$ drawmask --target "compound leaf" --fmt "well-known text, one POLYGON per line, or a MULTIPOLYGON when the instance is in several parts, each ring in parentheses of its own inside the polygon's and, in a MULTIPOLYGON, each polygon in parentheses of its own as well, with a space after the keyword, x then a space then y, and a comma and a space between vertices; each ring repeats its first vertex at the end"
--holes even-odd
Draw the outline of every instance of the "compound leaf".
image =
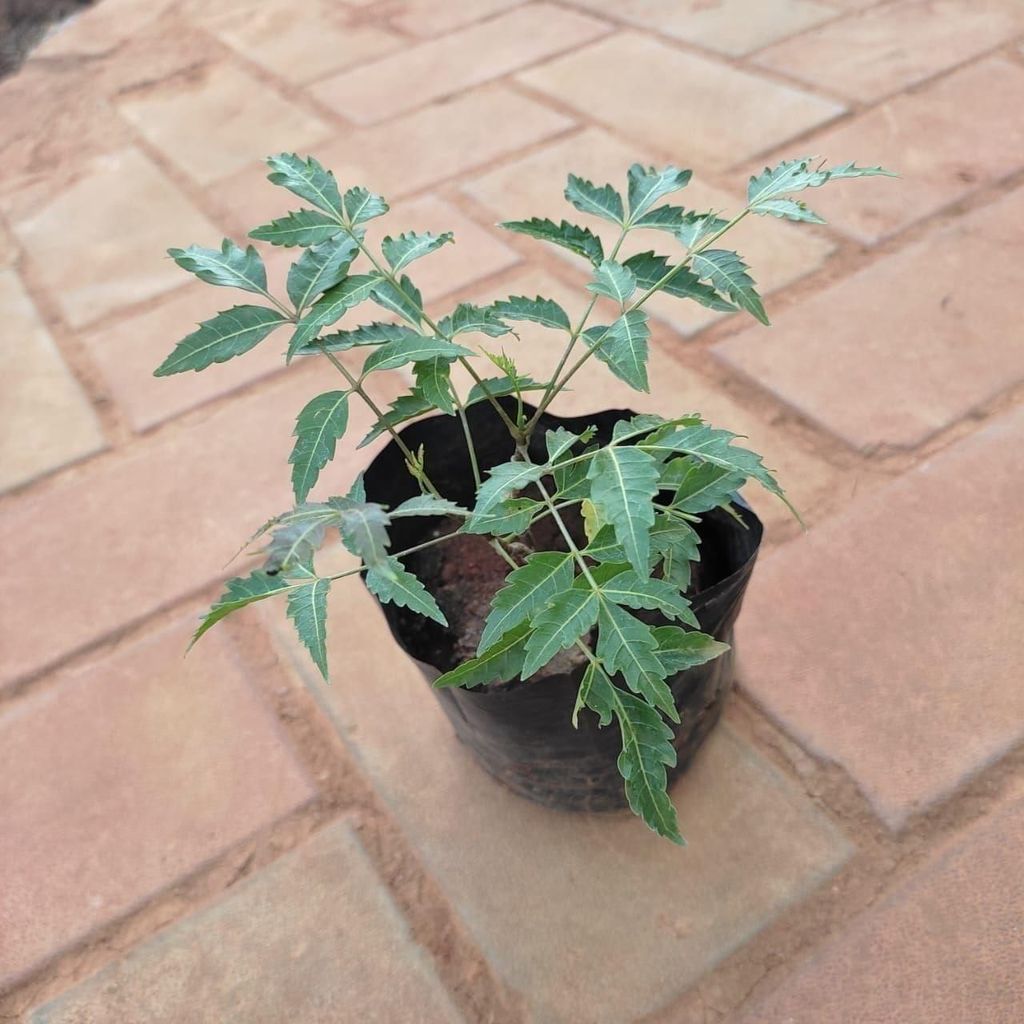
POLYGON ((455 686, 471 687, 490 683, 507 681, 520 675, 525 655, 525 640, 530 627, 524 622, 494 643, 486 653, 466 661, 451 671, 442 675, 434 682, 434 686, 440 688, 455 686))
POLYGON ((587 288, 594 293, 606 296, 624 306, 636 290, 637 282, 635 277, 630 269, 610 260, 605 260, 597 270, 594 281, 588 283, 587 288))
POLYGON ((659 472, 657 459, 636 447, 615 446, 602 449, 590 460, 588 475, 591 485, 590 498, 597 510, 601 521, 612 525, 616 536, 633 568, 642 574, 647 572, 650 547, 650 530, 655 520, 653 501, 659 487, 659 472))
POLYGON ((553 597, 546 606, 535 614, 532 621, 532 629, 526 641, 526 655, 522 669, 522 678, 526 679, 545 666, 560 651, 570 646, 593 627, 597 619, 599 600, 596 593, 591 589, 574 588, 553 597))
POLYGON ((587 180, 569 173, 567 185, 564 191, 565 198, 581 212, 592 214, 620 225, 624 222, 624 210, 622 197, 609 183, 599 187, 587 180))
POLYGON ((729 296, 740 308, 744 309, 765 325, 770 324, 761 299, 756 290, 754 281, 747 272, 747 266, 736 252, 728 250, 711 249, 692 255, 691 266, 699 278, 707 281, 717 289, 729 296))
POLYGON ((342 201, 334 175, 311 156, 303 160, 294 153, 282 153, 268 158, 267 163, 272 170, 268 177, 271 182, 287 189, 338 220, 342 219, 342 201))
POLYGON ((357 186, 346 191, 343 198, 343 206, 350 223, 355 226, 388 213, 389 208, 387 202, 380 196, 372 193, 362 187, 357 186))
POLYGON ((594 351, 595 355, 619 378, 637 390, 647 392, 649 388, 647 369, 649 330, 646 313, 638 309, 627 311, 609 327, 594 327, 584 332, 584 338, 594 351))
POLYGON ((249 237, 283 247, 317 245, 329 240, 346 230, 332 217, 319 211, 300 209, 285 216, 258 227, 249 232, 249 237))
POLYGON ((199 371, 215 363, 221 363, 250 350, 286 321, 282 314, 272 309, 251 305, 242 305, 219 313, 209 320, 202 322, 196 330, 177 343, 173 351, 154 372, 154 376, 166 376, 190 370, 199 371))
POLYGON ((523 296, 512 296, 507 299, 495 302, 492 307, 496 315, 504 319, 519 321, 531 321, 552 329, 570 331, 571 327, 568 315, 560 305, 552 300, 538 296, 533 299, 523 296))
POLYGON ((292 465, 292 482, 296 501, 302 503, 316 482, 322 469, 335 455, 337 440, 344 435, 348 421, 348 391, 332 391, 313 398, 298 415, 294 432, 296 441, 288 460, 292 465))
POLYGON ((653 167, 645 167, 638 163, 630 167, 627 176, 630 220, 634 222, 637 217, 645 213, 663 196, 680 190, 688 184, 692 175, 691 171, 669 166, 660 171, 653 167))
POLYGON ((326 649, 326 606, 331 580, 324 578, 318 578, 313 581, 289 591, 287 601, 287 614, 293 623, 300 641, 306 648, 325 680, 328 676, 326 649))
POLYGON ((323 328, 334 323, 342 317, 345 312, 367 299, 380 280, 379 276, 374 274, 348 276, 320 296, 306 314, 299 320, 289 345, 288 355, 289 359, 315 339, 323 328))
POLYGON ((235 288, 266 295, 267 283, 266 270, 261 257, 253 246, 249 246, 244 250, 231 240, 224 238, 220 251, 193 245, 186 249, 174 248, 168 249, 168 253, 177 264, 203 281, 215 285, 235 288))
POLYGON ((381 565, 372 567, 366 572, 366 583, 369 590, 383 603, 393 603, 430 618, 444 626, 448 625, 447 620, 433 597, 416 576, 406 570, 397 557, 389 556, 381 565))
POLYGON ((564 220, 557 224, 546 218, 531 218, 530 220, 503 222, 500 226, 511 231, 531 236, 565 248, 572 252, 589 260, 596 268, 604 259, 603 247, 599 238, 588 229, 574 225, 564 220))
POLYGON ((396 274, 416 260, 435 251, 445 244, 453 242, 454 238, 451 232, 435 235, 429 232, 423 233, 410 232, 401 234, 396 238, 389 236, 384 238, 381 246, 384 256, 392 270, 396 274))
POLYGON ((289 270, 287 281, 287 292, 296 309, 301 311, 320 294, 337 284, 345 277, 352 262, 358 252, 358 243, 352 236, 333 239, 321 245, 307 248, 289 270))

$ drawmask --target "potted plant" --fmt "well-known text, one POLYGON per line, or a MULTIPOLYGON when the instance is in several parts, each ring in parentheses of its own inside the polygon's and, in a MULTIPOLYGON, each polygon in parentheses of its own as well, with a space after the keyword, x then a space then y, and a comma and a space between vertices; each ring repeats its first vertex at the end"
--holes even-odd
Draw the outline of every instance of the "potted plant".
POLYGON ((729 640, 761 538, 761 524, 737 494, 749 479, 786 499, 759 456, 695 414, 656 416, 611 409, 569 420, 550 414, 550 405, 592 357, 633 389, 647 391, 647 300, 657 292, 769 321, 740 255, 715 243, 749 214, 822 222, 795 194, 836 180, 888 172, 847 164, 829 169, 806 158, 784 162, 751 179, 744 208, 730 219, 663 201, 688 185, 689 170, 629 167, 624 195, 570 174, 564 196, 577 209, 614 223, 620 235, 609 252, 588 228, 534 218, 501 226, 570 250, 589 265, 591 301, 577 324, 551 299, 514 296, 483 306, 462 303, 435 321, 406 272, 412 263, 453 241, 451 234, 389 234, 375 253, 365 242, 365 224, 389 211, 384 199, 359 186, 342 191, 331 172, 312 159, 285 153, 269 158, 270 180, 310 204, 249 232, 252 238, 301 250, 287 276, 287 297, 272 296, 259 252, 224 239, 221 249, 171 249, 175 262, 207 283, 248 290, 260 300, 219 313, 182 340, 155 373, 160 376, 201 369, 246 353, 277 330, 288 330, 286 359, 324 357, 339 374, 339 387, 315 397, 298 413, 290 462, 296 506, 267 521, 251 540, 263 542, 263 566, 230 582, 197 630, 192 643, 223 617, 264 598, 282 595, 301 641, 326 679, 327 592, 342 577, 358 574, 383 607, 396 641, 422 664, 458 734, 490 772, 518 792, 551 806, 597 810, 628 805, 657 833, 681 843, 675 810, 666 793, 670 773, 682 770, 717 718, 731 683, 729 640), (386 433, 391 441, 344 494, 311 503, 307 497, 344 437, 352 401, 366 402, 376 421, 362 445, 386 433), (548 327, 563 351, 551 379, 537 381, 510 356, 473 348, 471 338, 512 338, 522 320, 548 327), (410 367, 416 385, 382 410, 363 386, 373 372, 410 367), (314 556, 330 529, 361 562, 348 572, 318 575, 314 556), (671 258, 649 250, 619 260, 624 240, 636 229, 659 230, 677 251, 671 258), (356 325, 352 311, 370 302, 386 312, 386 318, 356 325), (601 296, 615 304, 607 323, 590 323, 601 296), (468 390, 452 384, 455 365, 473 381, 468 390))

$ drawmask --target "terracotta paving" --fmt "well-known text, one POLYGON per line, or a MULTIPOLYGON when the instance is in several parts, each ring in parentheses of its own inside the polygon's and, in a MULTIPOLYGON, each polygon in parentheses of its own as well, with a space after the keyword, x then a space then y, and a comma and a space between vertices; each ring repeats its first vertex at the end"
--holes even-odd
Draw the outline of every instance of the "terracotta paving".
MULTIPOLYGON (((0 89, 0 553, 0 1017, 37 1024, 253 1021, 516 1024, 1014 1024, 1024 1019, 1024 892, 1020 867, 1024 773, 1022 533, 1016 499, 1024 496, 1024 119, 1024 9, 1015 0, 314 0, 300 9, 286 0, 105 0, 52 32, 0 89), (439 314, 462 300, 547 292, 573 311, 587 294, 575 263, 494 226, 505 217, 571 215, 559 199, 565 172, 614 181, 633 160, 694 167, 689 205, 729 208, 764 162, 809 153, 894 166, 904 177, 839 186, 816 202, 828 226, 749 222, 735 235, 766 295, 772 330, 662 298, 652 303, 651 396, 625 391, 594 364, 560 405, 569 414, 610 406, 692 410, 751 437, 802 509, 808 533, 759 498, 768 543, 739 626, 739 690, 720 729, 673 792, 690 845, 680 852, 627 816, 566 817, 521 801, 484 776, 458 745, 413 664, 392 646, 378 608, 358 586, 334 588, 331 687, 315 678, 276 605, 249 610, 182 660, 189 625, 214 595, 240 540, 287 502, 293 416, 332 372, 308 361, 285 370, 272 345, 199 375, 153 380, 151 370, 181 336, 237 297, 192 283, 163 255, 168 245, 215 244, 285 211, 260 162, 280 148, 315 153, 344 181, 385 193, 399 230, 454 230, 458 243, 424 262, 417 283, 439 314)), ((521 362, 542 373, 552 357, 543 331, 524 327, 521 362)), ((323 487, 346 480, 373 454, 347 445, 323 487)), ((387 403, 409 384, 399 370, 374 377, 375 398, 387 403)), ((270 279, 282 281, 291 253, 269 252, 270 279)))

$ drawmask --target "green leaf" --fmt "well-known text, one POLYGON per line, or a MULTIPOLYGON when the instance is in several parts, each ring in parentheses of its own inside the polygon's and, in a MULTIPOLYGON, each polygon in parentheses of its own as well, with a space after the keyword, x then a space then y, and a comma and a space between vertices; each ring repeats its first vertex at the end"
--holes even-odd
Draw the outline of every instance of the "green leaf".
POLYGON ((335 219, 321 212, 301 209, 285 216, 258 227, 248 233, 251 238, 268 242, 274 245, 289 247, 294 246, 312 246, 328 241, 346 230, 335 219))
POLYGON ((267 163, 272 172, 267 177, 274 184, 285 188, 337 219, 342 220, 342 201, 334 175, 313 158, 308 156, 304 161, 295 154, 282 153, 268 158, 267 163))
POLYGON ((337 440, 344 435, 348 421, 348 391, 332 391, 313 398, 298 415, 294 434, 297 439, 288 460, 293 465, 292 481, 296 502, 303 502, 317 480, 322 469, 335 455, 337 440))
POLYGON ((546 431, 544 438, 550 464, 554 465, 577 444, 584 441, 584 436, 575 434, 562 426, 546 431))
POLYGON ((447 337, 453 337, 461 333, 482 333, 491 337, 497 337, 511 333, 510 328, 499 319, 493 306, 481 307, 467 303, 459 304, 451 315, 444 318, 438 323, 438 330, 447 337))
POLYGON ((630 216, 631 221, 646 212, 663 196, 681 190, 689 183, 692 173, 688 170, 682 170, 671 165, 660 171, 653 167, 645 167, 638 163, 630 167, 628 173, 628 193, 630 216))
POLYGON ((433 597, 416 576, 407 571, 399 560, 393 556, 389 556, 383 566, 370 568, 366 574, 366 583, 369 590, 383 603, 393 603, 434 620, 443 626, 448 626, 447 620, 433 597))
POLYGON ((509 573, 502 588, 494 596, 478 646, 478 654, 482 654, 509 631, 529 619, 551 599, 570 588, 573 581, 573 565, 570 553, 543 552, 528 556, 525 564, 509 573))
POLYGON ((668 462, 662 474, 662 486, 675 491, 671 504, 682 511, 692 514, 701 514, 730 501, 733 495, 745 483, 745 477, 720 466, 689 457, 668 462))
POLYGON ((378 278, 372 294, 373 299, 382 307, 402 317, 414 327, 419 327, 423 316, 423 300, 419 291, 407 276, 403 276, 399 281, 397 286, 389 280, 378 278))
POLYGON ((747 311, 766 326, 770 323, 747 267, 737 253, 729 250, 711 249, 692 255, 691 265, 696 274, 730 297, 738 306, 747 311))
POLYGON ((189 649, 215 624, 233 612, 255 602, 293 589, 296 585, 281 577, 269 574, 262 570, 257 570, 249 576, 234 578, 227 581, 225 591, 203 619, 191 640, 189 649))
POLYGON ((312 574, 315 556, 322 544, 326 530, 331 526, 340 526, 341 516, 328 505, 319 503, 304 503, 267 524, 260 532, 264 532, 268 527, 272 529, 271 538, 265 550, 266 558, 264 569, 268 574, 289 574, 295 571, 312 574))
POLYGON ((349 189, 343 196, 343 205, 346 214, 353 227, 386 214, 389 209, 387 202, 380 196, 372 193, 362 187, 357 186, 349 189))
POLYGON ((597 619, 599 600, 597 594, 590 589, 574 588, 553 597, 544 608, 535 613, 532 622, 533 628, 526 642, 526 655, 522 669, 522 678, 527 679, 550 662, 552 658, 562 650, 572 645, 592 628, 597 619))
MULTIPOLYGON (((691 583, 691 563, 699 560, 700 537, 689 524, 675 517, 663 513, 657 515, 655 523, 651 530, 651 545, 655 563, 661 559, 664 578, 673 584, 678 591, 683 592, 691 583)), ((687 618, 691 625, 697 626, 695 619, 687 618)))
POLYGON ((637 285, 636 279, 630 269, 610 260, 605 260, 597 270, 594 281, 588 283, 587 288, 594 293, 606 296, 614 300, 623 306, 634 293, 637 285))
POLYGON ((622 737, 622 751, 618 760, 618 767, 625 781, 625 790, 630 807, 654 831, 680 845, 685 845, 679 832, 675 808, 668 797, 666 766, 674 766, 676 762, 672 731, 662 719, 657 710, 641 699, 616 687, 603 671, 595 669, 585 675, 578 700, 597 713, 602 724, 607 724, 614 714, 618 721, 622 737))
POLYGON ((640 573, 630 569, 616 575, 601 585, 602 596, 618 605, 640 610, 657 610, 667 617, 687 622, 696 627, 698 624, 691 610, 689 601, 671 584, 664 580, 650 577, 647 571, 640 573))
POLYGON ((657 643, 657 655, 667 673, 673 675, 713 660, 729 650, 729 645, 718 641, 703 632, 685 630, 675 625, 657 626, 652 631, 657 643))
POLYGON ((288 593, 287 608, 288 617, 292 620, 299 638, 308 651, 324 679, 328 679, 326 648, 326 604, 331 581, 325 578, 319 578, 288 593))
MULTIPOLYGON (((687 268, 678 268, 670 281, 659 289, 666 294, 681 298, 690 298, 708 308, 719 311, 734 311, 736 307, 719 296, 715 289, 701 282, 697 276, 687 268)), ((648 251, 632 256, 623 263, 635 276, 638 286, 645 291, 656 286, 673 268, 666 257, 648 251)))
POLYGON ((651 628, 618 606, 603 603, 598 618, 598 638, 596 653, 609 673, 621 674, 630 689, 639 694, 650 704, 660 709, 677 723, 679 718, 674 698, 665 681, 665 670, 656 653, 657 642, 651 632, 651 628))
POLYGON ((418 390, 438 409, 450 416, 456 412, 451 385, 451 359, 439 355, 433 358, 415 362, 413 367, 418 390))
POLYGON ((750 209, 756 214, 764 216, 768 215, 799 222, 823 224, 827 222, 801 201, 789 198, 766 199, 750 209))
POLYGON ((512 296, 507 299, 495 302, 492 307, 496 314, 503 319, 518 321, 531 321, 552 329, 570 331, 571 327, 568 315, 560 305, 552 300, 538 296, 533 299, 523 296, 512 296))
POLYGON ((494 644, 485 654, 466 661, 453 670, 440 676, 434 683, 435 687, 441 688, 453 686, 471 687, 490 683, 507 681, 520 675, 525 654, 525 639, 529 629, 528 624, 524 623, 511 631, 494 644))
POLYGON ((357 448, 365 447, 390 428, 393 429, 403 423, 433 410, 433 405, 417 392, 400 396, 390 403, 389 409, 375 424, 367 434, 360 442, 357 448))
POLYGON ((243 250, 230 239, 224 238, 220 251, 192 245, 188 249, 170 248, 168 253, 179 266, 205 282, 215 285, 236 288, 265 295, 267 287, 266 271, 261 257, 252 245, 243 250))
POLYGON ((319 246, 307 248, 289 270, 287 281, 287 292, 297 310, 303 310, 318 295, 337 284, 345 277, 352 262, 358 252, 358 244, 354 238, 344 237, 334 239, 319 246))
POLYGON ((529 527, 534 517, 543 507, 542 503, 528 498, 511 498, 497 504, 490 512, 482 515, 476 513, 463 527, 461 532, 479 535, 490 535, 500 537, 512 535, 517 536, 523 534, 529 527))
POLYGON ((440 498, 433 494, 425 493, 406 500, 389 513, 391 519, 404 517, 453 515, 468 516, 468 511, 449 499, 440 498))
POLYGON ((650 529, 656 519, 652 502, 658 491, 659 472, 657 460, 646 452, 634 447, 619 447, 602 448, 590 461, 587 478, 591 481, 590 499, 597 509, 602 521, 612 525, 632 567, 642 574, 647 571, 650 546, 650 529))
POLYGON ((511 496, 514 491, 518 491, 539 479, 543 472, 543 467, 524 461, 511 461, 496 466, 489 470, 488 478, 478 488, 476 505, 473 511, 473 517, 484 515, 489 512, 499 503, 511 496))
POLYGON ((474 354, 471 350, 440 337, 415 334, 384 343, 370 353, 364 365, 363 371, 364 375, 374 370, 388 370, 412 363, 439 357, 450 360, 461 355, 465 356, 474 354))
POLYGON ((482 379, 482 384, 474 384, 469 392, 465 403, 467 407, 483 400, 487 400, 487 396, 498 397, 516 394, 520 392, 543 390, 546 386, 530 377, 511 378, 507 376, 482 379))
POLYGON ((760 175, 751 177, 748 186, 748 205, 752 208, 774 198, 814 187, 819 187, 832 180, 879 175, 894 177, 898 175, 879 167, 857 167, 852 161, 827 170, 822 164, 812 168, 812 156, 782 162, 774 168, 765 168, 760 175))
POLYGON ((564 193, 566 199, 581 212, 592 214, 622 226, 624 219, 624 210, 622 198, 616 190, 609 184, 598 186, 587 180, 570 173, 564 193))
POLYGON ((589 230, 570 223, 564 220, 557 225, 549 219, 533 218, 529 220, 504 222, 500 226, 511 231, 531 236, 565 248, 572 252, 589 260, 596 268, 604 259, 603 247, 600 239, 589 230))
POLYGON ((445 244, 455 241, 452 232, 446 232, 440 235, 434 235, 430 233, 420 233, 410 232, 400 234, 397 239, 387 235, 382 241, 382 251, 391 268, 396 274, 414 261, 435 251, 445 244))
POLYGON ((318 354, 327 351, 346 351, 356 347, 362 347, 407 338, 419 337, 419 333, 406 326, 376 322, 350 330, 336 331, 313 340, 296 351, 296 355, 318 354))
POLYGON ((376 568, 387 575, 389 568, 387 550, 390 542, 387 532, 389 518, 384 508, 378 504, 345 497, 329 498, 327 504, 341 513, 340 530, 343 542, 348 550, 359 557, 367 567, 376 568))
POLYGON ((636 390, 645 392, 649 391, 647 368, 649 330, 646 313, 638 309, 627 311, 609 327, 595 327, 584 332, 584 339, 593 350, 598 359, 605 363, 614 374, 636 390))
POLYGON ((298 322, 289 345, 288 355, 289 359, 315 339, 323 328, 337 322, 347 311, 367 299, 379 280, 376 274, 349 276, 325 292, 298 322))
POLYGON ((215 363, 222 363, 251 349, 286 321, 282 314, 272 309, 244 304, 219 313, 215 317, 201 323, 198 329, 177 343, 173 351, 155 371, 154 376, 162 377, 190 370, 199 371, 215 363))

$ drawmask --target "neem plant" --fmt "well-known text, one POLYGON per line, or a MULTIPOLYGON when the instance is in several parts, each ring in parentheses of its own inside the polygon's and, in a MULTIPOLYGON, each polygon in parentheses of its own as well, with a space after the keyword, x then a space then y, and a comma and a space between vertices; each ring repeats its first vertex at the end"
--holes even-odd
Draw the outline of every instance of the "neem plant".
POLYGON ((834 180, 888 173, 850 163, 829 169, 808 159, 789 160, 750 179, 745 207, 731 218, 660 202, 688 185, 691 171, 632 166, 624 195, 570 174, 564 196, 576 209, 614 223, 620 234, 609 252, 588 228, 538 218, 502 224, 504 228, 566 248, 590 264, 592 298, 578 324, 552 299, 513 296, 484 307, 462 303, 437 321, 426 314, 419 290, 405 273, 410 264, 453 241, 452 234, 406 233, 385 237, 378 254, 366 246, 364 224, 389 212, 386 200, 359 186, 342 193, 332 173, 315 161, 284 153, 269 159, 269 179, 312 205, 251 231, 251 238, 303 250, 288 273, 286 298, 270 294, 261 255, 225 239, 220 251, 195 247, 169 250, 176 263, 208 283, 247 290, 264 300, 220 313, 182 340, 156 372, 158 377, 207 367, 247 352, 281 327, 290 330, 286 359, 318 356, 328 359, 342 379, 339 389, 315 396, 298 414, 290 463, 296 506, 265 523, 250 542, 267 537, 262 568, 230 582, 195 634, 195 640, 225 616, 262 599, 282 594, 299 637, 326 679, 326 596, 337 579, 361 573, 374 596, 446 624, 434 595, 402 564, 405 555, 458 534, 487 535, 508 566, 505 584, 496 594, 474 657, 439 677, 437 687, 477 687, 535 675, 566 649, 576 648, 585 664, 572 718, 588 707, 605 726, 615 719, 622 734, 618 765, 630 807, 657 833, 681 843, 674 808, 666 793, 666 767, 676 761, 670 725, 680 719, 667 678, 718 657, 727 647, 701 631, 686 596, 698 551, 694 526, 709 510, 725 507, 749 479, 782 498, 783 492, 758 455, 733 443, 737 435, 708 425, 697 415, 623 417, 603 444, 591 430, 548 429, 539 448, 535 434, 545 411, 589 359, 597 358, 630 387, 647 392, 648 325, 644 305, 658 291, 722 311, 741 309, 767 325, 764 307, 741 256, 715 243, 751 213, 820 224, 821 219, 793 195, 834 180), (401 449, 420 495, 390 509, 366 500, 361 477, 345 495, 311 503, 306 499, 346 431, 349 402, 364 401, 377 419, 362 445, 387 432, 401 449), (408 447, 397 427, 430 412, 459 417, 465 436, 476 501, 464 508, 439 491, 429 476, 430 453, 408 447), (518 321, 531 321, 562 335, 564 349, 550 380, 538 381, 522 372, 511 357, 469 347, 469 336, 511 337, 518 321), (488 402, 514 442, 512 459, 481 471, 466 408, 488 402), (458 528, 407 550, 389 551, 389 522, 418 516, 455 517, 458 528), (411 366, 416 384, 383 411, 365 389, 371 373, 411 366), (331 527, 362 564, 346 572, 319 576, 313 558, 331 527), (639 228, 660 230, 678 251, 670 257, 649 251, 618 260, 625 238, 639 228), (389 314, 387 321, 329 329, 367 301, 389 314), (533 530, 542 519, 554 524, 552 550, 532 550, 533 530), (589 326, 591 314, 602 295, 618 307, 611 323, 589 326), (463 366, 474 384, 460 395, 450 376, 454 364, 463 366), (481 374, 480 355, 498 368, 499 376, 481 374))

